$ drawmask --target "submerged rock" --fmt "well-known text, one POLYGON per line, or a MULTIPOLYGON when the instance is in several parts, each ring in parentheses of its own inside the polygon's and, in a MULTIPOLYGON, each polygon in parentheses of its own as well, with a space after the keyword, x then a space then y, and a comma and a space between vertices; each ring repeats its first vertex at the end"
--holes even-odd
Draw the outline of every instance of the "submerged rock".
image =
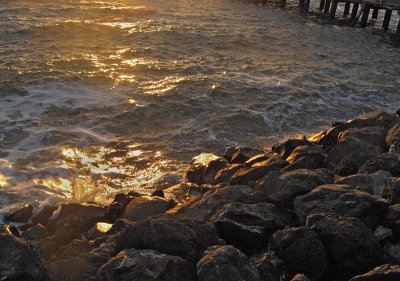
POLYGON ((308 276, 311 280, 315 280, 322 276, 327 268, 328 261, 325 249, 315 232, 306 227, 291 227, 293 228, 286 227, 285 229, 275 232, 269 241, 269 249, 275 252, 279 258, 283 260, 288 267, 291 274, 295 274, 299 272, 302 272, 308 276))
POLYGON ((129 281, 133 280, 138 281, 149 281, 153 280, 160 281, 187 281, 196 280, 196 269, 193 264, 180 257, 163 254, 153 250, 137 250, 133 248, 121 251, 98 269, 97 274, 98 280, 103 281, 114 281, 112 280, 129 281))
POLYGON ((350 279, 349 281, 396 281, 400 280, 400 266, 398 265, 392 265, 386 264, 378 267, 362 275, 356 276, 350 279))
POLYGON ((256 281, 260 280, 256 266, 250 262, 247 256, 242 253, 241 251, 230 245, 224 246, 214 246, 207 249, 204 254, 202 259, 197 264, 197 269, 198 281, 228 281, 232 280, 249 281, 256 281))

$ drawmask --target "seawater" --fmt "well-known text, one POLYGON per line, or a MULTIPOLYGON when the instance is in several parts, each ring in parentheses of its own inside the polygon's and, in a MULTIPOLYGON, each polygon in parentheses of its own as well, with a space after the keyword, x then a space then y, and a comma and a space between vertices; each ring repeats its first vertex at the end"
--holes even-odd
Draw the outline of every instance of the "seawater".
POLYGON ((106 204, 116 193, 130 190, 149 191, 179 182, 191 157, 202 152, 222 153, 227 145, 266 148, 278 139, 304 133, 309 134, 329 127, 330 121, 352 118, 369 111, 380 109, 392 111, 400 105, 400 52, 380 30, 372 28, 363 29, 327 24, 315 17, 306 18, 294 12, 233 0, 97 0, 1 0, 0 8, 0 211, 4 212, 21 204, 55 204, 62 201, 95 201, 106 204))

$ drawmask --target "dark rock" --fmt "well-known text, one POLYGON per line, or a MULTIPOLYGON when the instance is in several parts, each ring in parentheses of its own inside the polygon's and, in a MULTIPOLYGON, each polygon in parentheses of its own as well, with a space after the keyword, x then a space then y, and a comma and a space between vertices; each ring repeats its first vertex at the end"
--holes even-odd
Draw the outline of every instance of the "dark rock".
POLYGON ((48 235, 48 233, 46 229, 40 224, 38 224, 28 229, 22 234, 22 238, 26 239, 27 240, 33 240, 37 239, 42 238, 48 235))
POLYGON ((282 158, 282 157, 278 155, 274 155, 263 161, 257 162, 252 165, 252 167, 268 167, 269 171, 282 169, 282 168, 286 167, 289 163, 282 158))
POLYGON ((253 157, 246 161, 245 165, 250 167, 251 166, 256 163, 265 161, 272 157, 276 156, 276 154, 274 152, 270 151, 265 153, 259 154, 253 157))
POLYGON ((388 200, 388 201, 391 205, 394 204, 400 203, 400 177, 391 177, 384 187, 382 188, 381 193, 382 197, 388 200))
POLYGON ((163 281, 187 281, 196 280, 196 269, 194 265, 180 257, 163 254, 153 250, 138 250, 131 248, 122 251, 108 261, 97 270, 97 279, 101 281, 115 281, 113 280, 129 281, 133 280, 138 281, 148 281, 152 280, 163 281))
POLYGON ((271 150, 275 152, 281 156, 285 159, 292 153, 294 149, 298 147, 299 146, 308 145, 312 144, 304 137, 300 139, 290 139, 283 142, 277 145, 273 146, 272 146, 271 150))
POLYGON ((324 274, 328 264, 327 256, 323 245, 319 239, 316 233, 306 227, 291 228, 287 227, 285 229, 275 232, 269 241, 269 249, 275 252, 279 258, 283 260, 288 267, 291 274, 295 274, 299 272, 302 272, 308 276, 312 280, 316 280, 324 274))
POLYGON ((229 163, 228 161, 211 153, 203 153, 193 158, 185 176, 186 180, 190 182, 195 183, 199 185, 204 184, 214 184, 214 180, 217 173, 221 170, 225 168, 229 163))
POLYGON ((100 251, 107 249, 113 256, 123 249, 133 248, 138 249, 152 249, 166 254, 179 256, 195 263, 200 259, 202 254, 209 246, 224 243, 218 236, 215 226, 200 220, 180 215, 166 214, 154 216, 127 226, 121 231, 102 244, 100 251))
POLYGON ((154 215, 161 214, 165 212, 176 204, 171 200, 169 200, 159 197, 143 196, 141 197, 137 197, 132 199, 126 207, 124 212, 121 218, 126 219, 130 221, 136 221, 141 220, 154 215))
POLYGON ((6 221, 17 222, 26 222, 29 220, 33 213, 33 207, 32 205, 28 205, 26 206, 21 208, 15 211, 5 215, 4 218, 6 221))
POLYGON ((386 259, 388 259, 388 262, 392 264, 400 264, 400 244, 388 244, 383 247, 383 251, 385 255, 386 259))
POLYGON ((289 281, 289 273, 287 267, 283 261, 277 256, 275 252, 271 251, 267 251, 261 258, 257 259, 255 263, 259 272, 261 281, 289 281))
POLYGON ((378 225, 374 232, 374 234, 377 240, 382 243, 383 242, 387 240, 392 238, 393 234, 393 233, 392 229, 385 227, 381 225, 378 225))
POLYGON ((139 197, 145 195, 135 191, 131 191, 129 192, 128 192, 127 196, 130 197, 139 197))
POLYGON ((250 148, 246 147, 240 147, 235 153, 232 157, 230 161, 233 164, 244 164, 251 158, 257 155, 265 153, 264 152, 264 151, 257 149, 250 148))
POLYGON ((283 169, 285 171, 291 171, 299 169, 318 169, 324 167, 324 162, 318 162, 312 158, 308 156, 302 156, 302 157, 298 159, 283 169))
POLYGON ((164 198, 164 194, 163 190, 156 190, 150 195, 152 196, 156 196, 164 198))
POLYGON ((352 276, 365 272, 380 264, 382 260, 382 253, 379 242, 372 231, 365 226, 359 219, 352 217, 342 217, 332 214, 321 213, 323 214, 315 214, 307 217, 306 225, 316 232, 324 245, 327 253, 330 259, 330 271, 329 276, 340 280, 347 279, 352 276))
POLYGON ((93 240, 92 240, 89 242, 92 247, 92 248, 96 248, 100 247, 101 244, 105 243, 108 239, 112 237, 112 235, 109 235, 105 236, 99 237, 93 240))
POLYGON ((349 280, 350 281, 396 281, 400 280, 400 266, 398 265, 392 265, 386 264, 378 267, 362 275, 356 276, 349 280))
MULTIPOLYGON (((352 152, 344 156, 344 157, 334 169, 334 173, 337 175, 344 177, 353 175, 357 174, 359 167, 359 162, 357 154, 358 153, 352 152)), ((332 165, 331 168, 333 168, 332 165)))
POLYGON ((46 274, 45 267, 39 255, 26 243, 21 239, 9 234, 0 234, 0 245, 1 249, 0 254, 0 280, 18 280, 37 281, 46 280, 46 274))
POLYGON ((124 219, 119 219, 117 220, 116 220, 111 228, 104 234, 107 235, 111 235, 115 234, 119 232, 123 229, 128 225, 132 224, 132 222, 124 219))
POLYGON ((234 154, 238 151, 240 147, 237 147, 230 146, 226 147, 226 149, 224 153, 224 158, 230 162, 234 154))
POLYGON ((190 198, 202 195, 203 191, 198 185, 193 183, 188 182, 184 182, 179 184, 178 184, 164 190, 164 193, 168 196, 166 197, 171 197, 178 202, 183 202, 190 198))
POLYGON ((264 176, 270 171, 268 167, 262 166, 260 167, 244 167, 238 170, 231 178, 228 184, 231 185, 240 185, 242 184, 249 185, 250 182, 254 182, 258 180, 260 178, 264 176))
POLYGON ((20 234, 18 230, 15 226, 7 225, 2 224, 1 226, 0 224, 0 234, 6 234, 13 235, 17 237, 20 237, 20 234))
POLYGON ((303 223, 308 215, 322 213, 333 213, 341 216, 352 217, 357 217, 372 229, 382 217, 388 208, 388 204, 386 200, 374 195, 354 189, 347 185, 334 185, 323 185, 316 188, 311 192, 305 195, 297 197, 294 201, 294 208, 299 218, 303 223))
POLYGON ((27 223, 25 224, 24 224, 18 227, 19 230, 23 232, 24 231, 25 231, 30 228, 36 225, 33 223, 27 223))
POLYGON ((327 132, 326 131, 322 131, 314 135, 309 138, 308 139, 309 142, 316 143, 320 142, 321 138, 323 138, 326 134, 327 132))
POLYGON ((90 240, 93 240, 103 236, 112 228, 113 224, 111 224, 103 222, 98 222, 85 234, 86 238, 90 240))
POLYGON ((370 174, 358 174, 346 177, 340 178, 335 179, 335 184, 345 184, 355 188, 358 186, 361 187, 372 187, 374 196, 375 195, 381 195, 381 190, 383 186, 387 183, 391 175, 389 172, 385 171, 378 171, 378 172, 370 174))
POLYGON ((358 172, 361 174, 369 174, 374 173, 380 170, 384 170, 389 172, 394 176, 400 176, 400 162, 398 156, 386 153, 383 153, 379 155, 368 160, 360 167, 358 172))
POLYGON ((283 228, 289 224, 292 218, 291 215, 283 210, 279 210, 274 204, 269 203, 251 204, 232 203, 226 205, 216 213, 213 220, 218 230, 219 235, 228 243, 236 247, 247 254, 251 254, 267 246, 267 242, 270 236, 276 231, 283 228))
POLYGON ((400 123, 398 123, 392 127, 387 133, 386 140, 386 144, 389 148, 391 145, 395 145, 400 146, 400 123))
POLYGON ((323 165, 326 156, 323 151, 320 147, 314 144, 310 144, 308 145, 304 145, 296 147, 291 154, 287 157, 286 161, 292 164, 293 163, 298 160, 305 156, 313 160, 320 165, 323 165))
POLYGON ((35 224, 40 224, 44 226, 47 226, 49 220, 52 216, 54 211, 55 211, 59 208, 58 207, 47 205, 46 205, 36 214, 32 217, 32 222, 35 224))
POLYGON ((215 246, 208 248, 203 257, 197 264, 197 273, 199 281, 228 281, 233 280, 254 281, 258 281, 259 277, 257 269, 241 251, 230 245, 224 246, 215 246))
POLYGON ((80 256, 81 254, 90 252, 92 248, 89 242, 84 240, 76 239, 75 239, 67 245, 60 248, 58 250, 56 254, 56 258, 53 259, 56 260, 62 260, 74 258, 80 256))
POLYGON ((55 238, 58 245, 65 245, 72 241, 72 240, 81 238, 82 234, 81 227, 82 229, 82 224, 80 220, 76 217, 75 216, 71 216, 63 220, 58 223, 54 233, 55 238))
POLYGON ((109 221, 113 221, 120 217, 123 213, 125 209, 126 205, 122 203, 118 202, 114 202, 107 206, 105 214, 105 218, 109 220, 109 221))
POLYGON ((347 130, 340 133, 338 137, 338 141, 340 141, 348 137, 354 138, 360 140, 373 146, 378 146, 382 148, 382 149, 386 149, 386 142, 385 140, 387 132, 387 129, 383 127, 378 127, 374 126, 376 127, 355 128, 351 128, 347 130))
POLYGON ((334 179, 333 174, 330 170, 324 169, 311 170, 303 169, 292 171, 273 171, 263 178, 258 181, 255 187, 256 192, 265 194, 268 200, 277 204, 290 207, 295 197, 308 193, 316 187, 323 184, 332 183, 334 179))
POLYGON ((383 223, 384 223, 384 225, 389 227, 396 233, 400 234, 400 204, 396 204, 389 206, 389 207, 385 215, 383 223))
POLYGON ((309 279, 303 274, 296 274, 291 281, 310 281, 310 279, 309 279))
POLYGON ((373 146, 365 142, 352 137, 347 137, 340 140, 331 150, 328 154, 326 160, 327 166, 336 167, 343 159, 347 155, 352 153, 352 161, 359 167, 367 160, 382 153, 383 149, 377 146, 373 146))
POLYGON ((244 165, 240 164, 231 164, 233 165, 229 165, 225 168, 221 170, 216 174, 215 179, 215 183, 229 182, 232 176, 240 169, 244 167, 244 165))

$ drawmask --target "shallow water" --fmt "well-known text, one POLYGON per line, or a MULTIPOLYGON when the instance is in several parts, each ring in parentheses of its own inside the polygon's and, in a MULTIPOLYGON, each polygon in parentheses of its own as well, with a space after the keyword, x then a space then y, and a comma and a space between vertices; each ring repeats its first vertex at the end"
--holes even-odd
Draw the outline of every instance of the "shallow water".
POLYGON ((393 110, 400 105, 400 52, 380 30, 369 28, 365 30, 328 24, 314 17, 306 18, 295 13, 249 3, 229 0, 198 1, 188 0, 120 0, 116 1, 2 0, 0 6, 0 209, 4 211, 24 202, 45 202, 54 203, 64 200, 92 200, 107 203, 116 192, 134 189, 149 190, 178 182, 191 157, 203 151, 221 153, 226 145, 266 147, 280 138, 303 133, 311 133, 327 128, 332 120, 344 120, 375 109, 393 110))

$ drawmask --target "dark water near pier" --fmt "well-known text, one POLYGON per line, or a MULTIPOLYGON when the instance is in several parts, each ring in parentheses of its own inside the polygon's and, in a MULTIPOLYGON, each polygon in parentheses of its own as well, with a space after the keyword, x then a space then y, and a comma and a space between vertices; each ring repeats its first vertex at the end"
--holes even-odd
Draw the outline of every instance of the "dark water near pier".
POLYGON ((371 28, 364 30, 322 23, 316 19, 307 20, 298 14, 243 2, 223 0, 204 1, 180 0, 137 1, 31 0, 1 0, 0 8, 0 210, 5 210, 23 202, 57 202, 61 200, 95 200, 106 203, 112 194, 121 190, 150 189, 160 185, 169 185, 180 180, 182 172, 193 155, 205 151, 219 153, 228 145, 266 147, 281 137, 315 132, 328 127, 331 120, 351 118, 375 109, 393 110, 400 105, 400 51, 378 31, 371 28))

